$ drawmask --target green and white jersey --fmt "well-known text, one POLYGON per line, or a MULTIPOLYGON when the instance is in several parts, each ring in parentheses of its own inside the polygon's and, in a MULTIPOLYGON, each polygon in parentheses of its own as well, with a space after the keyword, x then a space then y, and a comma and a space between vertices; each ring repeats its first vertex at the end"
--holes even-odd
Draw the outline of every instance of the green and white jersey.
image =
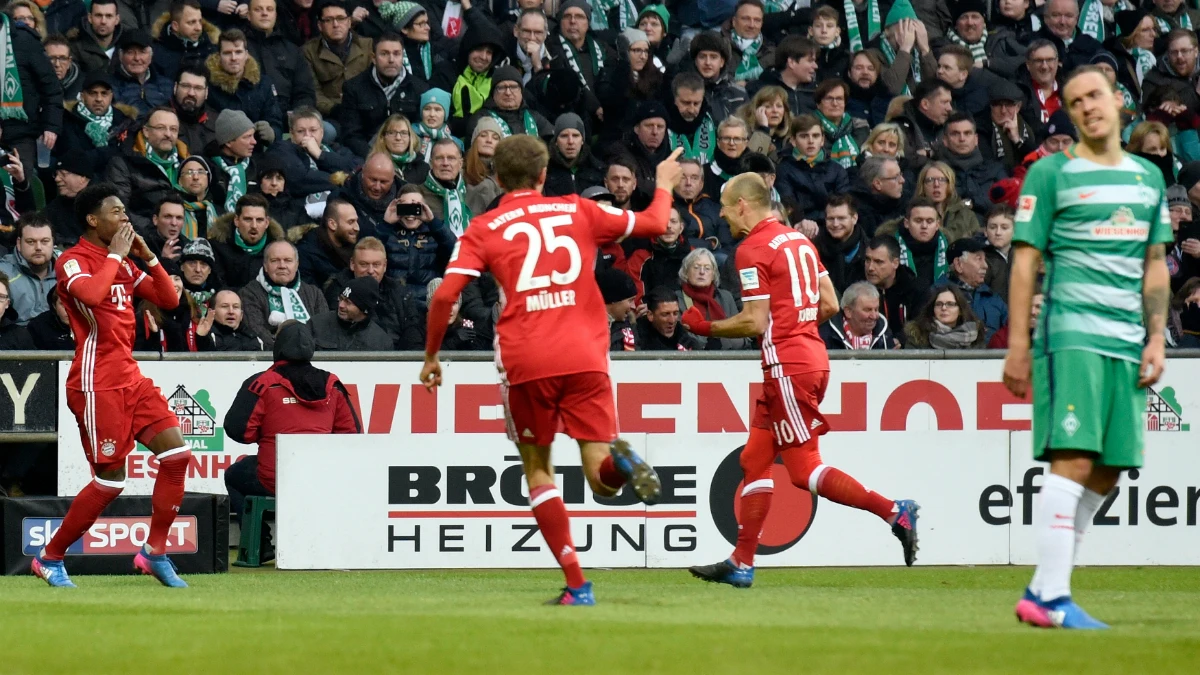
POLYGON ((1015 221, 1014 241, 1025 242, 1042 252, 1045 263, 1044 302, 1034 339, 1034 353, 1042 355, 1064 350, 1084 350, 1139 363, 1145 337, 1142 296, 1144 261, 1148 245, 1173 242, 1162 172, 1144 159, 1126 154, 1120 165, 1111 168, 1077 156, 1074 148, 1038 160, 1025 177, 1015 221))

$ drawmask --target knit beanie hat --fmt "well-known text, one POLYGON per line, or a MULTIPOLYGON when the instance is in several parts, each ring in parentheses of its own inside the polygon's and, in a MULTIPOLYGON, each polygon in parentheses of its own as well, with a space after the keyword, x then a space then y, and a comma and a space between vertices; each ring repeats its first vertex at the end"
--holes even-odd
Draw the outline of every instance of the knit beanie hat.
POLYGON ((522 75, 515 67, 508 65, 502 65, 495 69, 492 76, 492 91, 494 92, 497 86, 502 82, 511 81, 522 84, 522 75))
POLYGON ((343 290, 341 295, 354 304, 368 317, 374 315, 380 298, 380 284, 372 276, 364 276, 352 279, 343 290))
POLYGON ((642 9, 638 16, 638 22, 640 23, 642 17, 649 13, 656 14, 662 23, 664 34, 666 33, 669 27, 670 13, 668 9, 662 4, 651 4, 642 9))
POLYGON ((1117 27, 1119 36, 1125 37, 1133 34, 1142 21, 1149 13, 1145 8, 1135 8, 1134 9, 1116 12, 1114 16, 1117 27))
POLYGON ((1078 141, 1078 133, 1068 114, 1060 108, 1051 115, 1046 126, 1043 140, 1056 135, 1065 135, 1070 136, 1073 140, 1078 141))
POLYGON ((564 130, 573 129, 579 131, 582 135, 586 136, 586 128, 582 119, 577 114, 568 112, 561 115, 555 120, 554 133, 556 139, 564 130))
POLYGON ((485 131, 491 131, 501 138, 504 138, 505 135, 498 121, 490 115, 486 115, 480 117, 476 124, 471 137, 472 145, 479 134, 485 131))
POLYGON ((1188 189, 1180 185, 1172 185, 1167 189, 1166 194, 1168 207, 1181 206, 1191 206, 1191 202, 1188 193, 1188 189))
POLYGON ((408 28, 410 23, 421 13, 426 13, 425 8, 416 2, 399 1, 397 2, 383 2, 378 8, 380 15, 397 29, 408 28))
POLYGON ((919 21, 919 19, 910 1, 911 0, 897 0, 892 6, 886 17, 884 24, 885 28, 895 24, 903 20, 908 19, 919 21))
POLYGON ((961 16, 967 13, 975 12, 986 18, 988 13, 983 0, 962 0, 950 6, 952 23, 956 23, 961 16))
POLYGON ((423 93, 420 99, 420 106, 422 111, 429 103, 435 103, 441 106, 448 120, 451 111, 450 94, 446 91, 439 88, 433 88, 423 93))
POLYGON ((218 145, 224 145, 235 140, 247 132, 255 130, 254 124, 245 113, 239 110, 227 108, 221 111, 216 121, 215 128, 215 137, 218 145))
POLYGON ((558 11, 557 18, 560 22, 566 10, 572 8, 577 8, 582 10, 589 18, 592 13, 592 9, 589 3, 584 0, 565 0, 560 6, 558 11))
POLYGON ((655 100, 641 101, 635 109, 630 121, 631 125, 635 126, 648 119, 659 118, 667 120, 667 111, 665 107, 661 102, 655 100))
POLYGON ((187 169, 187 165, 190 163, 195 163, 207 173, 211 184, 212 177, 212 168, 208 161, 201 155, 191 155, 181 161, 179 172, 181 179, 187 169))
POLYGON ((644 42, 649 44, 649 39, 647 35, 644 31, 634 28, 626 28, 621 34, 631 46, 639 42, 644 42))
POLYGON ((188 243, 182 250, 180 260, 181 264, 188 261, 195 260, 206 262, 211 267, 215 267, 216 263, 214 253, 210 243, 204 238, 198 238, 188 243))
POLYGON ((625 272, 610 268, 597 273, 596 277, 597 283, 601 291, 604 302, 608 304, 632 298, 637 295, 637 288, 632 278, 625 272))

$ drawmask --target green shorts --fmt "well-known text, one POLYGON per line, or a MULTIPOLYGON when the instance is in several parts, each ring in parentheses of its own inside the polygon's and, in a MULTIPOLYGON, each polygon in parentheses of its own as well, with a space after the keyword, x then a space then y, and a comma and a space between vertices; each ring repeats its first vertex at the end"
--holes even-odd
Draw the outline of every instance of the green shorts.
POLYGON ((1139 364, 1081 350, 1064 350, 1049 355, 1034 357, 1032 366, 1034 459, 1048 461, 1047 453, 1054 450, 1076 450, 1098 453, 1097 464, 1118 468, 1142 467, 1143 461, 1143 433, 1147 395, 1145 389, 1137 387, 1139 364))

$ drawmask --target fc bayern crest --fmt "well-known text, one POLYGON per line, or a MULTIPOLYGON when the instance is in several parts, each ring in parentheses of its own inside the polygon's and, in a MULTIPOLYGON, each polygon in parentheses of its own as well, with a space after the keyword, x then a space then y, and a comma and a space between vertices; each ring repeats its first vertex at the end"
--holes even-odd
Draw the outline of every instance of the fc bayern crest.
POLYGON ((106 439, 101 443, 100 450, 101 454, 107 457, 110 457, 114 455, 116 451, 115 441, 111 439, 106 439))

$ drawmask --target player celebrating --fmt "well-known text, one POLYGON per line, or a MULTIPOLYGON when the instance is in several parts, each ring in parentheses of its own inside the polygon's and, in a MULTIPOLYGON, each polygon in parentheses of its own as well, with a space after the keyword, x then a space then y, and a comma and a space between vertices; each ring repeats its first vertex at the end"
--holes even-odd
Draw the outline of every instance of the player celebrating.
POLYGON ((134 559, 135 568, 171 587, 187 587, 165 554, 167 536, 182 502, 186 472, 191 454, 182 437, 177 418, 151 380, 143 376, 132 356, 135 298, 143 298, 164 309, 175 309, 179 300, 173 282, 144 241, 134 231, 114 184, 100 183, 85 188, 76 198, 76 213, 86 231, 78 243, 59 257, 56 266, 58 297, 68 314, 77 345, 67 381, 67 404, 78 420, 84 448, 96 478, 76 496, 54 537, 32 562, 32 572, 54 587, 74 587, 62 562, 68 548, 90 528, 107 506, 120 495, 125 485, 125 459, 139 441, 157 456, 159 467, 152 498, 152 516, 147 542, 134 559), (131 253, 145 261, 152 273, 147 275, 125 258, 131 253))
POLYGON ((519 449, 529 490, 529 502, 542 535, 565 574, 567 587, 549 604, 595 605, 591 582, 584 578, 569 529, 569 517, 555 484, 550 445, 559 427, 579 442, 584 473, 594 493, 613 497, 627 481, 641 501, 653 505, 662 490, 657 474, 618 437, 613 389, 608 373, 609 328, 604 303, 592 272, 599 245, 633 236, 653 238, 666 232, 673 191, 680 178, 679 149, 657 167, 657 189, 650 207, 641 214, 619 210, 574 196, 542 197, 549 151, 538 138, 521 134, 500 141, 495 154, 496 179, 506 192, 496 209, 474 218, 451 258, 444 281, 430 301, 425 363, 420 379, 430 389, 442 383, 438 352, 449 321, 452 305, 470 280, 491 270, 506 300, 497 324, 496 360, 501 373, 509 436, 519 449))
POLYGON ((1033 443, 1035 458, 1051 463, 1033 515, 1039 565, 1015 611, 1020 620, 1035 626, 1080 629, 1107 629, 1071 600, 1070 579, 1076 553, 1088 525, 1117 483, 1122 470, 1142 466, 1145 388, 1158 382, 1164 367, 1164 328, 1170 292, 1164 245, 1173 240, 1162 174, 1152 163, 1122 151, 1120 119, 1123 99, 1098 68, 1086 66, 1072 75, 1063 89, 1063 99, 1082 142, 1034 164, 1026 177, 1016 217, 1010 284, 1010 339, 1003 377, 1008 390, 1020 398, 1033 389, 1033 443), (1031 353, 1029 322, 1038 264, 1045 259, 1044 302, 1031 353))
POLYGON ((821 462, 817 439, 829 429, 819 410, 829 378, 829 358, 817 326, 839 311, 836 292, 811 241, 770 215, 770 190, 760 176, 748 172, 729 181, 721 197, 722 213, 736 238, 745 238, 735 252, 743 293, 743 310, 730 318, 709 323, 695 306, 682 315, 683 324, 696 335, 734 338, 761 337, 764 386, 754 411, 749 438, 739 460, 745 476, 740 506, 738 543, 730 559, 710 565, 691 567, 690 572, 698 578, 745 588, 753 584, 754 557, 773 494, 772 465, 780 452, 793 484, 838 503, 869 511, 885 520, 902 543, 905 563, 912 566, 918 546, 916 528, 918 505, 911 500, 893 501, 865 488, 852 477, 821 462))

